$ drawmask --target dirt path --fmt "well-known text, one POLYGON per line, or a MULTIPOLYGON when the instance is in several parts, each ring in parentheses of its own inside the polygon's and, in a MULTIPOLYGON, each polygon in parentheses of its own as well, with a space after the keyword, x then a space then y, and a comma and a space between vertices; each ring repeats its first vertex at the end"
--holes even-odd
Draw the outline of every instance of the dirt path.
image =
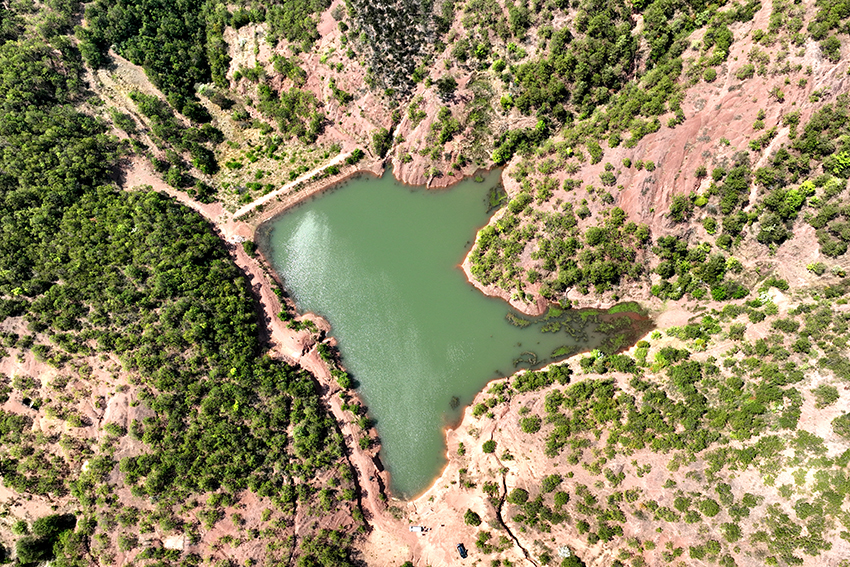
POLYGON ((287 192, 301 183, 306 181, 318 173, 332 166, 340 164, 351 155, 351 151, 339 155, 329 162, 302 175, 295 180, 268 194, 238 209, 233 215, 236 219, 240 218, 249 213, 257 207, 264 205, 270 201, 287 192))

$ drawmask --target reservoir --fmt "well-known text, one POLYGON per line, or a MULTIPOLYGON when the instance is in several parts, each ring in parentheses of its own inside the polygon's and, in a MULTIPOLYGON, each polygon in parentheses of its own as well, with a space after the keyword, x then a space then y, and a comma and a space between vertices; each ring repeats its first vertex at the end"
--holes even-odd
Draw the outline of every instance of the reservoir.
POLYGON ((582 312, 568 311, 558 317, 532 322, 513 311, 505 301, 484 296, 467 281, 460 265, 473 244, 476 232, 488 222, 493 188, 500 184, 499 172, 493 172, 477 182, 468 179, 448 190, 429 190, 401 185, 390 175, 358 178, 284 213, 263 228, 263 250, 301 311, 312 311, 326 318, 332 326, 331 334, 338 340, 343 364, 359 385, 359 391, 374 421, 382 443, 381 460, 391 475, 391 489, 397 496, 412 497, 428 488, 445 465, 445 427, 457 424, 463 409, 490 380, 513 374, 519 367, 541 366, 576 350, 590 350, 602 342, 594 323, 582 323, 582 312))

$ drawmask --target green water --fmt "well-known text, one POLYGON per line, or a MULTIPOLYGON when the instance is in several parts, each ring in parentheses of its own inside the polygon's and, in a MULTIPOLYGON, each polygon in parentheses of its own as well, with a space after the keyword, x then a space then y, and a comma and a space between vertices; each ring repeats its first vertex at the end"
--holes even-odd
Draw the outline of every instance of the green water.
MULTIPOLYGON (((429 487, 445 463, 444 427, 457 423, 462 409, 489 380, 514 373, 517 358, 543 365, 557 349, 581 342, 587 350, 600 340, 592 333, 576 339, 550 320, 519 328, 505 320, 510 308, 504 301, 484 296, 468 283, 460 266, 477 232, 488 220, 489 190, 500 182, 498 173, 489 174, 482 184, 467 180, 449 190, 428 190, 402 186, 388 173, 382 178, 359 178, 285 213, 266 227, 263 248, 301 310, 321 314, 332 324, 332 335, 338 340, 345 367, 359 383, 360 393, 375 423, 382 442, 381 459, 391 474, 391 489, 397 496, 412 497, 429 487), (456 409, 451 408, 453 396, 461 403, 456 409), (547 332, 540 331, 548 323, 547 332)), ((572 334, 586 335, 579 326, 572 334)))

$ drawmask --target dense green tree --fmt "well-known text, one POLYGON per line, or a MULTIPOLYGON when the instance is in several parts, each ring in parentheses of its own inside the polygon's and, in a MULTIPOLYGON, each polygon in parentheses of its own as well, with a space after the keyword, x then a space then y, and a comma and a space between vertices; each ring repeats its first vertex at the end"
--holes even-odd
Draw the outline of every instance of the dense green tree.
POLYGON ((464 522, 469 525, 476 526, 480 525, 482 521, 479 515, 475 512, 468 508, 464 515, 464 522))
POLYGON ((372 138, 372 145, 374 153, 380 158, 384 158, 390 149, 392 144, 392 134, 385 128, 380 128, 373 133, 372 138))

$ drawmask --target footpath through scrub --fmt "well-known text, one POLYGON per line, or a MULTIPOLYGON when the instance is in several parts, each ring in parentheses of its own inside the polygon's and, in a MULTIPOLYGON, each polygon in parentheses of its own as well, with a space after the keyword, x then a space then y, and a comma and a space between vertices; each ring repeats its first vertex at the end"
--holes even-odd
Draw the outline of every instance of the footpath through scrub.
POLYGON ((264 204, 295 187, 301 183, 310 179, 318 173, 332 166, 337 165, 342 162, 350 156, 352 152, 348 152, 337 156, 329 162, 304 174, 293 181, 284 185, 280 188, 261 197, 237 210, 233 215, 234 219, 241 218, 259 206, 264 204))

